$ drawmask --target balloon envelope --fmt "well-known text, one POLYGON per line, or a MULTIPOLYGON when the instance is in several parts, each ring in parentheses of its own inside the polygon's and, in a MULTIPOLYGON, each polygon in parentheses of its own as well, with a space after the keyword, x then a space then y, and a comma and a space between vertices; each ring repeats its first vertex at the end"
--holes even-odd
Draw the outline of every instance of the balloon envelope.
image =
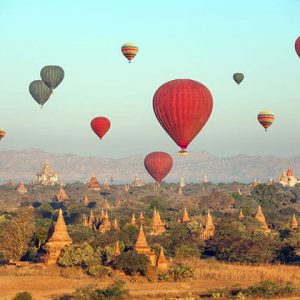
POLYGON ((213 98, 208 88, 202 84, 196 81, 188 79, 177 79, 163 84, 156 92, 153 99, 153 106, 154 112, 158 120, 161 125, 169 135, 181 149, 180 153, 185 153, 187 147, 204 126, 208 120, 211 114, 213 106, 213 98))
POLYGON ((138 47, 135 44, 131 43, 125 43, 121 48, 121 50, 123 54, 128 60, 130 63, 131 61, 136 55, 138 51, 138 47))
POLYGON ((0 129, 0 141, 6 134, 6 133, 4 129, 0 129))
POLYGON ((273 123, 275 119, 273 112, 269 111, 262 111, 258 114, 257 118, 259 122, 265 129, 267 132, 267 128, 271 126, 273 123))
POLYGON ((145 157, 144 161, 144 165, 149 174, 154 178, 157 183, 159 183, 165 178, 172 168, 173 164, 173 160, 171 156, 168 153, 164 152, 152 152, 145 157))
POLYGON ((31 83, 29 87, 29 91, 32 96, 36 102, 42 106, 49 98, 52 92, 52 90, 48 88, 46 84, 41 80, 36 80, 32 82, 31 83))
POLYGON ((95 117, 91 122, 91 127, 92 129, 99 138, 102 139, 103 137, 109 129, 110 127, 110 123, 109 119, 108 119, 104 117, 95 117))
POLYGON ((244 75, 241 73, 235 73, 233 76, 234 81, 238 84, 240 84, 243 80, 244 79, 244 75))
POLYGON ((60 66, 50 65, 42 68, 40 72, 40 75, 42 79, 45 83, 50 89, 54 89, 61 83, 64 78, 64 70, 60 66))
POLYGON ((296 39, 295 44, 295 50, 298 56, 300 57, 300 36, 296 39))

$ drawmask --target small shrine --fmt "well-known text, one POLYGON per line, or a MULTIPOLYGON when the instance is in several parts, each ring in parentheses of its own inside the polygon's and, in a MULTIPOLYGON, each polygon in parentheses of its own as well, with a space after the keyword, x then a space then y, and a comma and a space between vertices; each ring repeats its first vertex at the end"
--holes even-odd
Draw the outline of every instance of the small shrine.
POLYGON ((204 228, 201 230, 200 235, 200 239, 202 240, 206 240, 213 236, 215 232, 215 227, 213 221, 213 219, 210 213, 210 211, 209 210, 205 221, 205 223, 204 228))

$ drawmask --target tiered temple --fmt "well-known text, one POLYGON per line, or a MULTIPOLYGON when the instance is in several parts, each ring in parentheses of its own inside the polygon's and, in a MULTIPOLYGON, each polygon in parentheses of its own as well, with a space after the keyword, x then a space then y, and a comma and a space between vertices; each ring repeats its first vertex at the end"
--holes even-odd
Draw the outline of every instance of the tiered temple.
POLYGON ((264 215, 262 211, 262 210, 261 206, 259 206, 255 217, 257 221, 259 221, 261 224, 263 230, 268 233, 268 232, 272 231, 269 228, 264 215))
POLYGON ((58 183, 58 176, 54 170, 50 167, 47 160, 46 160, 44 165, 42 169, 36 174, 37 178, 37 182, 43 185, 54 185, 58 183))
POLYGON ((209 211, 208 212, 206 219, 204 228, 201 230, 200 235, 200 239, 202 240, 206 240, 213 236, 215 232, 215 228, 212 217, 209 211))
POLYGON ((97 179, 95 173, 91 178, 89 183, 88 185, 88 189, 94 191, 100 191, 100 185, 97 179))

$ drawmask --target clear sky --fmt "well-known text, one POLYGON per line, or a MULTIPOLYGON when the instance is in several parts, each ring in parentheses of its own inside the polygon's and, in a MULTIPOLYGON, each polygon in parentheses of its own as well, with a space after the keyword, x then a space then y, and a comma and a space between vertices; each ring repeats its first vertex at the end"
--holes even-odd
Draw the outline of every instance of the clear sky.
POLYGON ((179 78, 190 78, 201 82, 209 88, 214 98, 214 108, 210 120, 202 131, 190 145, 189 151, 205 150, 215 155, 226 156, 242 153, 253 154, 273 154, 279 156, 300 155, 299 123, 300 99, 300 60, 294 50, 294 41, 300 34, 300 0, 284 0, 221 1, 213 0, 154 0, 150 1, 56 0, 49 1, 17 0, 0 0, 0 52, 0 97, 1 101, 0 126, 7 130, 7 137, 1 141, 0 150, 14 150, 37 148, 56 153, 69 153, 105 157, 118 157, 157 150, 176 152, 178 147, 158 124, 152 109, 152 97, 158 87, 167 81, 179 78), (51 63, 64 67, 66 77, 42 110, 28 92, 29 82, 39 78, 40 68, 51 63), (107 116, 112 122, 111 129, 101 142, 90 129, 90 120, 96 116, 107 116), (272 110, 277 120, 266 134, 255 118, 258 112, 265 109, 272 110), (121 54, 120 47, 124 42, 135 42, 139 47, 139 53, 130 65, 121 54), (238 87, 232 79, 233 72, 244 72, 245 81, 238 87))

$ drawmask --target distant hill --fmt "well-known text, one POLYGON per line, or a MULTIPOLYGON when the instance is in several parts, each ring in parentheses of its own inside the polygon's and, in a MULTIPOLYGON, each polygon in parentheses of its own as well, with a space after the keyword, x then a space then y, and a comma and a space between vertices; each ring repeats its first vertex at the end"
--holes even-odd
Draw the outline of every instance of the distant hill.
MULTIPOLYGON (((146 181, 152 180, 146 172, 143 165, 144 155, 136 155, 118 159, 114 159, 95 157, 84 157, 72 154, 53 154, 37 149, 30 149, 22 151, 1 151, 0 160, 0 181, 4 182, 11 178, 17 181, 23 180, 29 182, 35 179, 35 174, 40 170, 46 159, 48 159, 49 163, 64 182, 78 181, 87 182, 94 172, 102 182, 104 177, 113 178, 115 183, 123 183, 131 181, 136 173, 142 179, 146 181)), ((182 175, 187 182, 195 182, 199 183, 203 180, 204 174, 208 176, 209 181, 216 182, 251 182, 255 178, 264 182, 270 178, 274 179, 291 164, 295 174, 300 176, 300 157, 286 158, 279 158, 272 156, 261 156, 239 155, 231 157, 217 157, 205 152, 198 152, 196 153, 191 153, 186 157, 180 157, 173 153, 174 165, 173 169, 167 178, 168 182, 177 182, 182 175)))

